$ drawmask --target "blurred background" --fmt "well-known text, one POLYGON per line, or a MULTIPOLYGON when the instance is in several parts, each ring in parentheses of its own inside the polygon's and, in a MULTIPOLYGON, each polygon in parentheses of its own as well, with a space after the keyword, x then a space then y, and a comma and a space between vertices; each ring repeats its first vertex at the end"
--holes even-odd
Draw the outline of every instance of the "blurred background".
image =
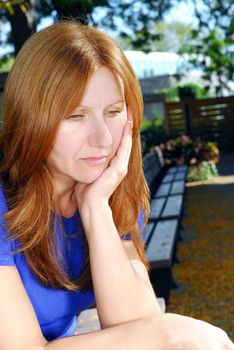
POLYGON ((182 222, 184 239, 179 245, 177 254, 179 259, 173 268, 173 273, 178 282, 171 295, 167 310, 203 319, 225 329, 233 338, 234 302, 234 278, 234 238, 233 234, 234 222, 234 40, 234 4, 233 0, 81 0, 0 0, 0 120, 2 120, 2 95, 7 75, 20 48, 30 35, 44 27, 64 18, 72 17, 83 23, 96 26, 114 38, 124 50, 140 82, 144 101, 144 116, 141 131, 143 157, 156 151, 165 167, 184 165, 188 167, 186 190, 186 201, 184 205, 182 222))
POLYGON ((234 105, 233 97, 234 93, 234 4, 232 0, 162 0, 158 1, 148 0, 45 0, 0 0, 0 95, 2 92, 5 79, 16 55, 27 38, 34 32, 62 18, 74 17, 83 23, 94 25, 105 31, 118 41, 133 67, 141 85, 145 106, 144 119, 142 127, 143 154, 147 153, 154 145, 185 133, 192 137, 203 135, 205 140, 217 142, 222 152, 231 152, 234 147, 232 140, 232 130, 234 123, 232 110, 234 105))

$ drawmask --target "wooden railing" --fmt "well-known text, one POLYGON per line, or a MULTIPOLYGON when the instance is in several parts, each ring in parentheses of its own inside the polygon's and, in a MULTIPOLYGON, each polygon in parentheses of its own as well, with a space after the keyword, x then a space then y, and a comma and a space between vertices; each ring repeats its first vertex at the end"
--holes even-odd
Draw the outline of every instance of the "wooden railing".
POLYGON ((223 150, 230 151, 234 151, 234 96, 228 97, 214 98, 199 100, 188 100, 183 102, 173 103, 165 103, 165 126, 167 134, 173 136, 177 136, 182 133, 185 132, 194 137, 201 136, 205 139, 218 142, 219 147, 223 150))

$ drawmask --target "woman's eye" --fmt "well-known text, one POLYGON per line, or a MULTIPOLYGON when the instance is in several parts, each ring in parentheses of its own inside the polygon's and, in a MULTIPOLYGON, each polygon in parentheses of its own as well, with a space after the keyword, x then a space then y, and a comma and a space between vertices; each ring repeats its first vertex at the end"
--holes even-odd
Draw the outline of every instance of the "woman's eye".
POLYGON ((75 115, 68 116, 70 117, 67 119, 76 120, 80 119, 85 116, 77 114, 75 115))
POLYGON ((109 114, 113 116, 117 114, 118 114, 122 113, 118 110, 114 110, 112 111, 108 111, 107 114, 109 114))

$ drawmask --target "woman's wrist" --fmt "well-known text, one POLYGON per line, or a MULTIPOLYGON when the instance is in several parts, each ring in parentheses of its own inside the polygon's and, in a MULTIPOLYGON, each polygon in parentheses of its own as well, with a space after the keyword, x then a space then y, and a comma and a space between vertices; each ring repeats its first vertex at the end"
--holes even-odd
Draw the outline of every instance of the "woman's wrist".
POLYGON ((177 346, 178 342, 176 339, 176 335, 171 326, 166 316, 166 314, 156 314, 147 318, 145 321, 149 322, 155 335, 157 335, 158 345, 158 349, 163 350, 180 350, 182 349, 177 346))
POLYGON ((84 227, 87 238, 88 237, 96 223, 105 220, 109 217, 112 219, 112 211, 107 200, 93 200, 95 201, 83 203, 81 210, 80 208, 80 213, 82 221, 82 223, 84 227))
POLYGON ((84 202, 81 207, 80 210, 82 217, 83 220, 87 220, 93 213, 101 212, 99 213, 107 212, 111 212, 111 209, 107 200, 101 199, 103 200, 93 200, 89 202, 84 202))

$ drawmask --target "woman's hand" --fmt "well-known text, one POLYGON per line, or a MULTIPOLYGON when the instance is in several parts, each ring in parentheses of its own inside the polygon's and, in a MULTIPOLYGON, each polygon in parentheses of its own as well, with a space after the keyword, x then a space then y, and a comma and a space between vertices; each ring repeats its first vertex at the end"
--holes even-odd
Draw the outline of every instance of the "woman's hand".
POLYGON ((127 174, 128 170, 128 165, 131 152, 132 142, 132 119, 129 111, 127 121, 124 128, 122 138, 119 146, 116 152, 116 154, 112 159, 108 167, 104 171, 99 178, 92 183, 88 184, 77 183, 75 188, 75 192, 79 210, 82 212, 82 207, 88 205, 97 205, 103 202, 107 204, 110 197, 115 190, 127 174))
POLYGON ((212 325, 206 322, 189 317, 179 315, 175 314, 167 313, 163 315, 165 322, 165 329, 169 331, 168 336, 169 341, 167 346, 164 348, 167 350, 234 350, 234 345, 227 335, 223 330, 212 325))

